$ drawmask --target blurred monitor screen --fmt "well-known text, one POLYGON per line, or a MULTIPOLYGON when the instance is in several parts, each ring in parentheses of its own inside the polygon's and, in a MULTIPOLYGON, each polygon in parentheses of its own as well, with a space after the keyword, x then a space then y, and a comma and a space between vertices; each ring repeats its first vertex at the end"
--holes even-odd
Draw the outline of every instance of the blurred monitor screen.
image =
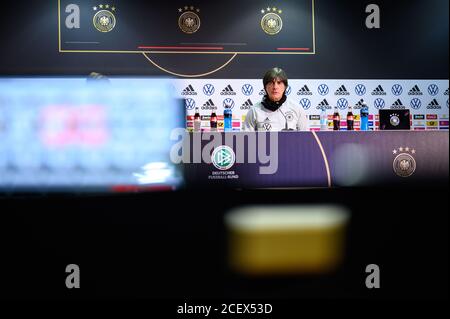
POLYGON ((146 78, 15 78, 0 78, 0 191, 63 191, 75 189, 79 191, 124 189, 142 186, 155 189, 163 187, 175 188, 182 183, 182 174, 179 167, 170 162, 170 151, 175 142, 169 138, 173 129, 184 127, 185 109, 181 100, 174 98, 173 88, 168 79, 146 78))
POLYGON ((406 109, 402 109, 398 110, 388 109, 390 110, 379 110, 380 130, 410 130, 411 126, 411 116, 410 111, 406 109))

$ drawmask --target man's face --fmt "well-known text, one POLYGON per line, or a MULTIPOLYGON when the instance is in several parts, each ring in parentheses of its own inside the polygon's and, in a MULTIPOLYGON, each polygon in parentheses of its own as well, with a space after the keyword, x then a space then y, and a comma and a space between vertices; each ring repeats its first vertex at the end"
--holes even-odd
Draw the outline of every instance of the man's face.
POLYGON ((266 91, 270 100, 276 102, 280 101, 283 96, 284 93, 286 88, 285 84, 278 78, 267 84, 265 88, 266 91))

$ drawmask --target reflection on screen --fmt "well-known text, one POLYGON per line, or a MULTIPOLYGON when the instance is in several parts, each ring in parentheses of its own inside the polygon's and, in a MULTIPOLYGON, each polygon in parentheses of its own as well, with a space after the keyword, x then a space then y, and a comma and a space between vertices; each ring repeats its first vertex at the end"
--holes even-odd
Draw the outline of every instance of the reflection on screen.
POLYGON ((171 164, 169 157, 170 150, 174 142, 170 140, 170 134, 173 128, 184 127, 184 105, 173 97, 171 83, 163 79, 133 78, 112 78, 99 81, 82 78, 0 78, 0 188, 4 190, 30 190, 75 188, 80 189, 124 189, 140 185, 177 187, 182 180, 178 167, 171 164))

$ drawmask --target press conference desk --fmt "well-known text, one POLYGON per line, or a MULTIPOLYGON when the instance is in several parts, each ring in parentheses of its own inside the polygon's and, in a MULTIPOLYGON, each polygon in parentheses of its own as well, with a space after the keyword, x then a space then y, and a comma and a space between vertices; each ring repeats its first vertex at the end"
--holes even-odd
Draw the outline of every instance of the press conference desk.
POLYGON ((323 187, 346 186, 364 186, 403 183, 411 184, 426 182, 447 182, 449 162, 449 133, 445 131, 347 131, 331 132, 295 132, 261 133, 236 132, 230 133, 190 133, 187 142, 190 148, 185 160, 185 175, 187 184, 192 185, 260 188, 285 187, 323 187), (222 145, 229 146, 234 152, 216 148, 222 145), (210 154, 215 155, 214 162, 210 154))

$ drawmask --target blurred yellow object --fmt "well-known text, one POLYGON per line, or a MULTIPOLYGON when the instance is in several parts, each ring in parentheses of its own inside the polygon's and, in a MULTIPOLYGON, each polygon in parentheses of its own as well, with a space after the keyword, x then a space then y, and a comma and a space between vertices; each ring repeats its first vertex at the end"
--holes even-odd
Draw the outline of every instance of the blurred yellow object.
POLYGON ((225 221, 229 234, 229 260, 232 267, 239 272, 258 275, 271 274, 322 273, 334 270, 342 261, 344 254, 345 236, 346 228, 350 215, 346 209, 340 206, 320 205, 316 206, 255 206, 235 209, 225 216, 225 221))

